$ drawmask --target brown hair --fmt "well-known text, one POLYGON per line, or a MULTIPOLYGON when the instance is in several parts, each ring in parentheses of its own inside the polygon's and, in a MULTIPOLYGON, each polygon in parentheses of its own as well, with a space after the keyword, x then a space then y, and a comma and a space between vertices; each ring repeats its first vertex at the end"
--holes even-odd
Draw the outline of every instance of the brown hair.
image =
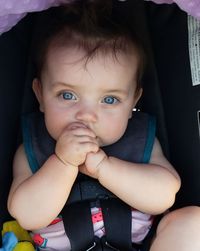
POLYGON ((44 67, 49 48, 65 46, 66 47, 74 46, 78 48, 83 49, 86 53, 86 62, 96 55, 98 53, 112 53, 115 58, 117 58, 117 52, 128 53, 133 49, 138 59, 137 82, 137 92, 141 87, 141 79, 143 74, 145 63, 145 54, 142 45, 135 32, 131 31, 125 26, 121 25, 114 20, 112 13, 112 0, 77 0, 70 4, 63 6, 52 8, 42 14, 38 21, 37 29, 35 33, 35 39, 34 62, 36 69, 36 76, 40 78, 41 77, 41 73, 44 67))

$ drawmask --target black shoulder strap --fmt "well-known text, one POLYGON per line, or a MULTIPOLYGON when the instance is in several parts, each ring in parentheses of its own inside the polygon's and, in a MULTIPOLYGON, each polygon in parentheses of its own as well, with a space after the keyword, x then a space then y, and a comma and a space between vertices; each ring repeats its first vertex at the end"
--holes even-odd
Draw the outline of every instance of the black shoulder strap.
POLYGON ((105 228, 106 238, 107 243, 112 247, 118 248, 119 250, 124 251, 133 251, 132 243, 131 239, 131 210, 130 206, 129 206, 123 202, 121 200, 112 198, 112 199, 103 200, 102 199, 100 203, 102 208, 103 215, 105 228))
POLYGON ((62 214, 65 230, 70 240, 71 248, 72 251, 88 250, 92 247, 96 246, 96 242, 94 236, 93 226, 91 218, 90 205, 91 204, 87 201, 80 201, 82 202, 73 203, 69 205, 63 210, 62 214))
POLYGON ((109 156, 113 156, 126 161, 138 163, 148 163, 150 159, 155 138, 155 131, 156 127, 155 118, 145 113, 139 112, 133 112, 131 120, 129 118, 128 126, 123 136, 115 143, 108 146, 102 148, 107 154, 109 156))
POLYGON ((43 113, 37 112, 38 113, 33 113, 26 115, 25 114, 22 118, 22 125, 23 141, 26 155, 31 169, 34 174, 44 163, 48 158, 48 157, 54 153, 55 146, 55 142, 54 140, 49 134, 45 126, 43 113))

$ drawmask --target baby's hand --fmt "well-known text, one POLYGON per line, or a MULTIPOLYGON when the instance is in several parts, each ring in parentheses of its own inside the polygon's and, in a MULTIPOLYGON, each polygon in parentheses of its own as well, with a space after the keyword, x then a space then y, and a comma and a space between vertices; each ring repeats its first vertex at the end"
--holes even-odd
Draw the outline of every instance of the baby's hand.
POLYGON ((99 175, 99 171, 102 166, 103 162, 108 158, 104 151, 100 149, 99 150, 99 151, 95 153, 93 152, 88 153, 86 157, 85 164, 80 167, 79 166, 79 171, 80 171, 94 178, 98 179, 99 175))
POLYGON ((95 135, 92 130, 91 130, 82 124, 80 123, 72 123, 72 124, 68 126, 64 132, 61 135, 57 141, 55 151, 56 155, 64 162, 71 164, 75 166, 79 166, 85 162, 87 153, 91 152, 96 153, 99 149, 98 143, 95 135))

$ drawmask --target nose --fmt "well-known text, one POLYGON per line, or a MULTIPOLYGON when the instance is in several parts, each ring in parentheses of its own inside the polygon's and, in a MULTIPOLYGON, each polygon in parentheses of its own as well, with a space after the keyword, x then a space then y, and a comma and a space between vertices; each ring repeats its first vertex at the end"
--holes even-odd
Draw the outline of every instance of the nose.
POLYGON ((76 119, 80 121, 91 123, 95 123, 96 122, 98 117, 97 115, 97 111, 93 105, 93 107, 91 106, 83 106, 85 107, 80 107, 82 108, 78 110, 76 114, 76 119))

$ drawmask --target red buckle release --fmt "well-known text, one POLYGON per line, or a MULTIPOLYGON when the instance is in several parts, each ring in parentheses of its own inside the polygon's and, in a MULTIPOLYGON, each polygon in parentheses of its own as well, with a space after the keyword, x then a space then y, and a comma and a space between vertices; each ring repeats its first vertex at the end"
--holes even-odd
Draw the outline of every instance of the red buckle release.
POLYGON ((103 220, 102 212, 101 211, 92 215, 92 220, 93 224, 97 222, 99 222, 103 220))

